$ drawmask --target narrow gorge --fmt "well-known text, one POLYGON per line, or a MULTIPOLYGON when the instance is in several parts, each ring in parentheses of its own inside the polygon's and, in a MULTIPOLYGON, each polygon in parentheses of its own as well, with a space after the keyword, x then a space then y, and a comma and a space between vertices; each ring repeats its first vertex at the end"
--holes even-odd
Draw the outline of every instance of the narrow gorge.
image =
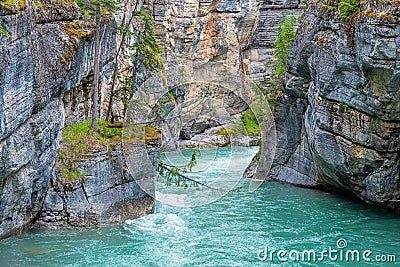
MULTIPOLYGON (((263 180, 271 181, 278 193, 285 187, 277 182, 318 190, 317 199, 326 191, 355 198, 386 214, 400 213, 400 68, 400 5, 398 1, 365 0, 361 1, 319 0, 311 1, 289 0, 199 0, 117 0, 118 8, 104 13, 97 25, 94 11, 83 7, 87 1, 69 0, 6 0, 0 4, 0 239, 18 235, 29 229, 58 229, 129 223, 140 228, 140 222, 155 212, 154 185, 144 189, 141 180, 148 174, 147 169, 168 163, 168 155, 178 149, 193 149, 192 162, 196 161, 195 155, 208 155, 210 148, 234 146, 239 156, 231 161, 243 164, 246 152, 236 147, 252 146, 251 153, 257 153, 253 146, 270 146, 256 156, 244 176, 253 177, 258 167, 263 180), (143 129, 143 136, 123 132, 132 124, 123 121, 127 114, 139 115, 142 110, 130 110, 132 98, 139 103, 149 99, 158 105, 148 109, 155 119, 143 129), (284 74, 276 75, 278 39, 284 37, 284 25, 291 17, 294 22, 291 26, 293 37, 285 51, 284 74), (198 115, 181 114, 169 121, 155 112, 169 113, 181 106, 198 115), (125 140, 130 144, 143 142, 137 158, 127 159, 125 140), (96 46, 99 53, 100 76, 97 102, 93 106, 96 65, 96 46), (255 107, 246 100, 259 97, 265 100, 267 113, 251 111, 255 107), (97 132, 92 130, 90 125, 96 105, 99 118, 97 132), (272 121, 273 131, 264 134, 261 120, 272 121), (146 86, 162 87, 163 82, 169 84, 162 95, 146 86), (238 133, 238 122, 243 123, 246 133, 238 133), (142 164, 141 159, 148 156, 151 165, 142 164), (99 31, 100 42, 96 42, 96 27, 99 31), (139 167, 131 171, 132 160, 139 167), (267 172, 263 173, 262 164, 268 165, 267 172), (256 114, 270 114, 261 119, 256 114), (161 119, 166 128, 157 125, 161 119), (82 136, 82 131, 94 136, 82 136)), ((292 189, 297 201, 308 191, 292 189)), ((225 165, 229 153, 223 150, 217 153, 225 165)), ((275 194, 271 189, 260 191, 275 194)), ((251 211, 243 208, 250 217, 251 211)), ((236 198, 233 203, 241 205, 236 198)))

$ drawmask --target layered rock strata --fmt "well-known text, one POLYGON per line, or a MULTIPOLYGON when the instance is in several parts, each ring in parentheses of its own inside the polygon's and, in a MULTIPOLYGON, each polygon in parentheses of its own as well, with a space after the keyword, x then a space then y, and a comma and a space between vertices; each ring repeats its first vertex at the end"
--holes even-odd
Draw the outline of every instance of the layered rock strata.
MULTIPOLYGON (((7 34, 0 34, 0 107, 0 238, 16 234, 31 226, 33 221, 39 216, 49 186, 58 152, 63 125, 80 121, 91 115, 90 110, 91 106, 90 91, 93 67, 94 26, 92 21, 86 19, 75 3, 68 1, 44 1, 20 1, 0 10, 0 25, 7 34)), ((100 61, 103 68, 103 84, 109 81, 115 54, 117 40, 116 21, 110 17, 103 20, 100 61)), ((91 168, 95 170, 102 163, 95 163, 91 168)), ((144 196, 136 190, 138 198, 144 196)))
POLYGON ((301 21, 288 61, 288 68, 285 78, 286 86, 284 96, 280 99, 275 111, 278 137, 277 155, 272 173, 276 180, 305 186, 333 188, 353 194, 368 203, 396 210, 400 209, 400 185, 399 181, 400 151, 400 81, 399 77, 400 11, 396 3, 375 4, 373 0, 361 3, 360 11, 352 18, 343 20, 336 11, 317 1, 310 3, 301 21))

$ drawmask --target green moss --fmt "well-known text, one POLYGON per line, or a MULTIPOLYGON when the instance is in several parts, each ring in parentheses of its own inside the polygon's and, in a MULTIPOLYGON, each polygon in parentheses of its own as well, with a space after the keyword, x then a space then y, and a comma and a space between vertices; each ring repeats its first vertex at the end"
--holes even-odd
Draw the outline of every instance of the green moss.
POLYGON ((61 170, 61 176, 63 181, 66 182, 71 182, 83 179, 86 175, 87 174, 83 171, 79 169, 75 170, 67 168, 69 167, 63 166, 61 170))
MULTIPOLYGON (((390 13, 380 12, 375 12, 370 9, 366 10, 366 11, 359 13, 369 18, 378 18, 388 20, 398 20, 399 18, 399 16, 390 13)), ((399 2, 399 6, 400 8, 400 4, 399 2)))
POLYGON ((67 144, 72 146, 82 144, 95 142, 95 145, 99 145, 108 146, 115 143, 121 141, 122 131, 122 125, 114 124, 113 126, 109 121, 99 120, 98 123, 99 133, 92 130, 91 125, 91 120, 89 119, 84 121, 77 124, 71 125, 65 128, 63 132, 63 140, 69 143, 67 144))
POLYGON ((224 136, 237 135, 258 136, 261 134, 260 127, 256 118, 251 108, 250 108, 242 114, 240 118, 240 122, 236 122, 233 128, 224 128, 219 131, 215 134, 224 136))
POLYGON ((161 130, 151 124, 144 125, 142 124, 133 124, 126 127, 125 126, 124 137, 124 143, 127 144, 139 143, 145 141, 146 144, 156 142, 162 139, 162 134, 161 130))
POLYGON ((225 136, 229 136, 235 133, 235 130, 233 129, 221 128, 223 129, 219 130, 216 134, 218 135, 225 136))
POLYGON ((322 36, 320 36, 315 42, 314 44, 316 45, 323 44, 327 44, 331 42, 331 40, 322 36))
POLYGON ((74 0, 38 0, 34 0, 33 3, 37 8, 41 9, 45 9, 49 7, 49 5, 55 6, 56 5, 60 7, 65 7, 76 6, 76 4, 74 0))
MULTIPOLYGON (((64 27, 65 30, 69 37, 74 37, 80 39, 82 39, 88 36, 91 32, 87 30, 85 30, 81 24, 74 22, 67 22, 64 27)), ((92 25, 92 26, 94 30, 94 25, 92 25)))
POLYGON ((234 123, 233 127, 229 128, 223 128, 216 133, 217 135, 228 136, 232 135, 241 136, 259 136, 261 133, 260 127, 256 117, 253 111, 257 112, 258 113, 257 107, 253 105, 251 105, 245 112, 241 114, 240 119, 240 121, 234 123))
POLYGON ((145 141, 146 143, 150 143, 154 141, 161 140, 162 135, 161 130, 154 126, 150 124, 145 126, 145 141))
POLYGON ((103 139, 109 139, 121 136, 122 135, 122 125, 120 125, 121 127, 108 127, 112 124, 110 122, 102 120, 98 121, 98 127, 100 132, 99 137, 103 139))
POLYGON ((69 21, 62 24, 61 25, 69 38, 69 42, 63 42, 61 46, 64 52, 60 55, 60 59, 63 63, 67 64, 74 56, 77 48, 78 48, 78 44, 81 39, 84 39, 91 35, 94 32, 95 26, 92 21, 80 22, 73 21, 69 21))
POLYGON ((341 102, 340 101, 339 106, 342 107, 346 112, 348 108, 349 110, 349 106, 343 102, 341 102))
POLYGON ((328 11, 335 11, 337 10, 337 6, 333 5, 322 4, 324 5, 320 6, 328 11))

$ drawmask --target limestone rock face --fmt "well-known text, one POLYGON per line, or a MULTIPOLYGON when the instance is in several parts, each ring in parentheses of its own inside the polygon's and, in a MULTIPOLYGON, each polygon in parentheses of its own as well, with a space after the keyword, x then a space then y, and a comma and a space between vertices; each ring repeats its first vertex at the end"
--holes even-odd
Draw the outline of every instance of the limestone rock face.
MULTIPOLYGON (((93 57, 93 39, 94 26, 92 22, 83 20, 83 16, 77 5, 60 1, 59 3, 41 4, 37 1, 20 1, 26 4, 0 11, 0 24, 11 36, 0 34, 0 105, 0 239, 20 232, 30 226, 41 210, 53 171, 54 164, 58 154, 60 134, 65 122, 69 124, 80 121, 90 115, 90 88, 93 57)), ((110 67, 115 55, 117 35, 115 29, 116 21, 110 17, 104 23, 101 46, 101 63, 104 67, 103 81, 107 81, 110 67)))
MULTIPOLYGON (((300 1, 263 1, 247 0, 239 1, 217 0, 204 0, 200 1, 188 0, 180 0, 166 1, 158 0, 154 2, 156 32, 165 50, 167 66, 173 68, 179 64, 183 65, 183 71, 174 71, 182 74, 179 80, 185 81, 186 77, 196 77, 198 82, 210 82, 222 84, 230 84, 225 80, 234 80, 242 74, 258 82, 262 82, 269 77, 272 67, 270 63, 273 53, 273 43, 276 37, 278 24, 288 15, 300 13, 300 1), (207 70, 200 75, 197 74, 203 70, 207 70)), ((204 130, 228 125, 232 117, 227 120, 215 122, 212 109, 201 114, 199 118, 185 124, 180 135, 181 139, 188 141, 189 146, 199 143, 196 139, 206 138, 206 144, 212 144, 213 140, 219 145, 228 143, 222 136, 204 136, 204 130)), ((238 99, 238 106, 231 115, 233 116, 240 113, 245 109, 238 99)), ((237 92, 237 96, 241 97, 250 92, 237 92)), ((190 96, 185 96, 185 100, 190 101, 190 96)))
MULTIPOLYGON (((60 173, 56 170, 52 180, 50 188, 46 196, 40 216, 39 220, 34 227, 39 228, 86 227, 100 224, 119 223, 123 223, 128 219, 133 219, 152 212, 154 207, 154 199, 146 194, 138 185, 135 181, 133 177, 126 172, 124 164, 124 160, 121 145, 114 150, 109 152, 103 151, 98 152, 89 159, 80 160, 79 166, 85 174, 85 178, 81 180, 73 182, 63 182, 60 177, 60 173)), ((159 155, 159 151, 152 151, 155 156, 159 155)))
POLYGON ((399 158, 400 144, 400 85, 398 65, 400 58, 397 52, 400 44, 399 18, 400 10, 388 4, 379 5, 363 3, 353 26, 344 21, 336 14, 332 14, 321 3, 309 5, 301 21, 289 57, 285 93, 278 104, 275 112, 278 136, 278 151, 273 172, 275 179, 301 185, 336 188, 353 193, 366 202, 396 210, 400 208, 399 158))
POLYGON ((273 54, 274 48, 273 44, 276 38, 279 24, 287 17, 293 15, 298 16, 303 12, 303 8, 301 7, 300 0, 278 0, 276 1, 260 1, 259 17, 254 34, 250 37, 249 44, 243 52, 243 68, 246 74, 253 80, 265 86, 269 84, 266 81, 272 80, 272 72, 273 54))
MULTIPOLYGON (((243 72, 255 80, 261 82, 270 78, 272 68, 271 63, 273 55, 273 46, 277 33, 278 25, 289 15, 298 15, 302 12, 300 0, 287 0, 267 1, 245 0, 240 1, 222 0, 203 0, 199 1, 189 0, 175 0, 169 1, 157 0, 152 4, 155 11, 155 21, 156 31, 166 51, 167 57, 167 63, 185 63, 187 69, 197 68, 208 62, 219 62, 234 70, 243 72)), ((224 72, 220 69, 215 71, 224 72)))
POLYGON ((240 54, 242 49, 246 48, 255 30, 258 20, 260 2, 252 0, 239 1, 219 0, 215 1, 209 0, 201 1, 187 0, 181 1, 176 0, 168 2, 160 1, 154 1, 156 29, 162 44, 165 44, 167 56, 167 62, 170 62, 169 58, 176 58, 180 63, 184 63, 189 71, 206 63, 212 61, 217 61, 222 62, 230 68, 238 70, 241 68, 241 63, 240 54))

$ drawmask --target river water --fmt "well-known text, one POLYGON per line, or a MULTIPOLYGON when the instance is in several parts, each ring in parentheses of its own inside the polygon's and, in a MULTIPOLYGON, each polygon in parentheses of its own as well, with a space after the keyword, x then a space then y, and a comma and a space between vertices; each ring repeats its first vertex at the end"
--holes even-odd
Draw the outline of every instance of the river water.
MULTIPOLYGON (((72 230, 29 232, 19 237, 8 239, 0 242, 0 266, 243 266, 396 266, 400 260, 400 218, 372 208, 362 203, 329 193, 270 182, 266 182, 254 192, 243 189, 239 192, 231 192, 211 204, 187 208, 172 207, 157 201, 155 213, 135 220, 128 221, 122 225, 104 226, 86 229, 72 230)), ((219 153, 219 166, 229 153, 219 153)), ((244 189, 248 181, 242 179, 241 183, 244 189)), ((242 149, 243 155, 247 157, 249 152, 242 149)))

